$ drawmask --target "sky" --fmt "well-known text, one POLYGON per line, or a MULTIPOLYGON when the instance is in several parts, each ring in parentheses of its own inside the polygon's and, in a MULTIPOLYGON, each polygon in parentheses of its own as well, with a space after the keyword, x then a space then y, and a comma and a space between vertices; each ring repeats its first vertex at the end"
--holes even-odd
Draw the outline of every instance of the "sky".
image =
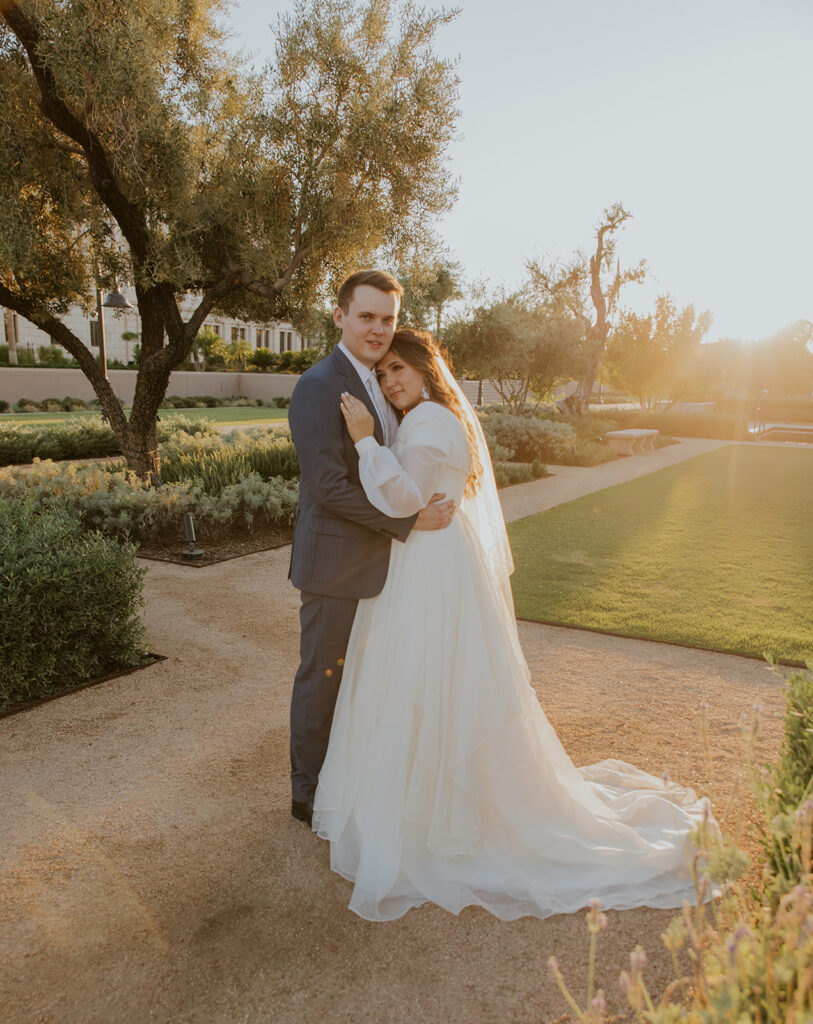
MULTIPOLYGON (((439 234, 469 279, 513 289, 521 285, 527 258, 565 260, 577 247, 589 251, 603 208, 618 200, 634 215, 619 234, 618 254, 624 267, 648 260, 649 279, 622 292, 622 304, 644 314, 654 307, 656 295, 669 292, 679 304, 712 311, 715 321, 706 340, 729 337, 758 340, 796 319, 813 317, 813 2, 801 0, 462 0, 459 18, 439 32, 434 49, 444 57, 457 58, 460 90, 459 138, 450 146, 450 167, 459 181, 459 199, 439 226, 439 234)), ((273 56, 273 22, 290 5, 283 0, 237 0, 230 16, 234 47, 242 46, 259 62, 273 56)))

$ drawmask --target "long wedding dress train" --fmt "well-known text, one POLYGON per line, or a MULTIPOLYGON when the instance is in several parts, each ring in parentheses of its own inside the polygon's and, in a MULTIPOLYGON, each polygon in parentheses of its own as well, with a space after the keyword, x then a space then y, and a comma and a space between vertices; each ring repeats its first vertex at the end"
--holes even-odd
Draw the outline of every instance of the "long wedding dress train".
MULTIPOLYGON (((434 532, 413 531, 405 544, 393 543, 387 583, 378 597, 360 601, 350 640, 327 753, 315 798, 314 829, 331 843, 331 868, 355 883, 349 908, 369 920, 389 920, 428 900, 456 914, 466 905, 479 905, 503 919, 575 911, 597 896, 607 908, 674 907, 695 899, 690 864, 694 852, 689 835, 711 814, 706 800, 615 759, 577 769, 565 752, 531 688, 513 616, 487 563, 479 537, 460 511, 447 529, 434 532)), ((437 490, 461 500, 468 471, 466 438, 458 419, 441 406, 423 402, 403 420, 392 452, 369 445, 361 456, 362 480, 372 501, 392 514, 417 487, 421 501, 437 490), (413 473, 407 478, 393 456, 413 473)))

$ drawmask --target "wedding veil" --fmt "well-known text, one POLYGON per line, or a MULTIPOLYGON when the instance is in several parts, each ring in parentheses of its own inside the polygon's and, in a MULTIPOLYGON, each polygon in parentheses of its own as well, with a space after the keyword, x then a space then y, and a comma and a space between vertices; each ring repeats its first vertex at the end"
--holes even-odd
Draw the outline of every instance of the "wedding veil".
POLYGON ((514 617, 514 608, 509 576, 514 572, 514 565, 488 447, 482 427, 474 410, 442 357, 436 356, 442 376, 460 403, 461 417, 468 429, 467 434, 476 440, 478 458, 482 467, 482 476, 478 491, 470 496, 464 496, 460 505, 460 511, 469 521, 480 541, 486 560, 498 584, 512 621, 514 617))

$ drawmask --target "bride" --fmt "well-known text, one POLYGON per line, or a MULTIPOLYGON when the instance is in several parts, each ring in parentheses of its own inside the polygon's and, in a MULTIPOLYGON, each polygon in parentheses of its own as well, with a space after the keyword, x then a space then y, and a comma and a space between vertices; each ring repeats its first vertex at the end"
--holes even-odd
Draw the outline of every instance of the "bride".
POLYGON ((691 870, 691 833, 710 817, 708 801, 615 759, 576 769, 538 704, 519 643, 509 582, 513 565, 487 448, 479 423, 428 332, 398 330, 376 370, 383 393, 403 417, 391 450, 373 440, 373 419, 362 402, 345 393, 341 410, 359 455, 361 481, 370 502, 387 515, 404 518, 422 508, 434 492, 454 497, 459 512, 445 531, 412 531, 405 544, 393 544, 387 581, 379 596, 358 603, 326 756, 315 797, 312 827, 331 844, 331 867, 355 884, 349 908, 368 920, 389 920, 428 900, 454 913, 475 904, 506 920, 574 911, 598 897, 608 908, 675 907, 696 899, 691 870))

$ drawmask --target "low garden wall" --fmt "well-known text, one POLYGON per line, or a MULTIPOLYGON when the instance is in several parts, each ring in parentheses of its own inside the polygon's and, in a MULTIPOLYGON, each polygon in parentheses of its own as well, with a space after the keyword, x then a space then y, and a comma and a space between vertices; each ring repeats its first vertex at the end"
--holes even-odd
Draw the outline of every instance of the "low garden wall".
MULTIPOLYGON (((219 398, 237 396, 267 401, 273 398, 290 396, 298 379, 298 375, 255 372, 193 371, 174 371, 170 376, 167 394, 187 397, 210 395, 219 398)), ((24 397, 39 401, 52 397, 61 398, 67 396, 89 400, 96 397, 90 383, 80 369, 5 367, 0 370, 0 399, 13 403, 24 397)), ((137 370, 108 370, 108 377, 115 394, 128 406, 133 400, 137 370)))

